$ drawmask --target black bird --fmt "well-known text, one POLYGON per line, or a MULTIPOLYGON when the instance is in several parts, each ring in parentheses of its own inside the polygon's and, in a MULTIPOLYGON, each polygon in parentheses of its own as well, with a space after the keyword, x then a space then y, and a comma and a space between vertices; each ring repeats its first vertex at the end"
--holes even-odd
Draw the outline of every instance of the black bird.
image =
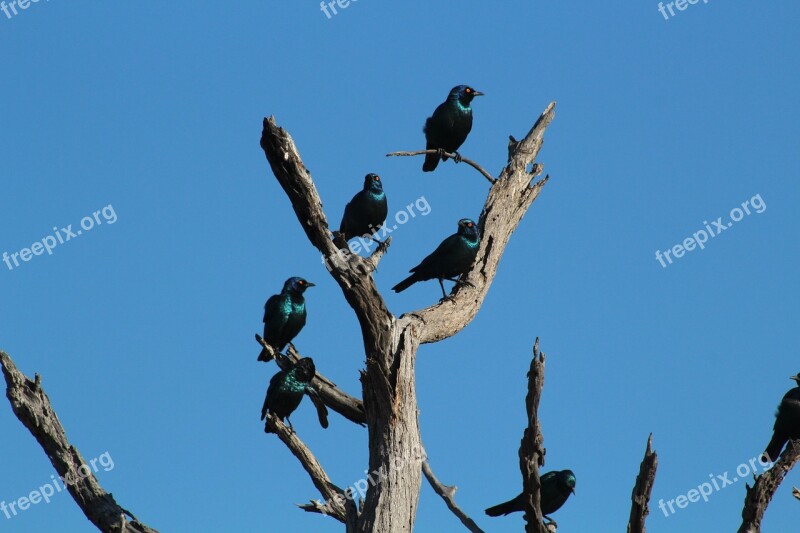
MULTIPOLYGON (((456 162, 460 161, 460 157, 457 152, 458 148, 463 144, 471 130, 473 121, 471 103, 475 96, 480 96, 484 94, 466 85, 458 85, 451 90, 446 101, 438 106, 431 117, 427 119, 423 130, 426 137, 426 149, 433 149, 457 154, 456 162)), ((432 171, 437 167, 440 156, 442 161, 447 161, 447 157, 440 154, 427 154, 422 169, 425 173, 432 171)))
MULTIPOLYGON (((290 429, 292 426, 289 417, 297 408, 301 402, 304 395, 308 394, 317 408, 319 420, 323 428, 328 428, 327 415, 327 410, 310 383, 315 375, 315 366, 311 358, 302 358, 287 370, 281 370, 271 378, 261 413, 261 420, 265 420, 268 411, 275 414, 282 422, 285 418, 290 429)), ((270 432, 268 427, 265 423, 265 432, 270 432)))
POLYGON ((796 382, 798 386, 788 391, 784 396, 777 410, 773 436, 766 449, 762 457, 762 462, 773 462, 777 460, 783 448, 789 439, 800 439, 800 373, 789 378, 796 382))
POLYGON ((444 240, 439 246, 418 265, 411 269, 412 275, 399 283, 392 289, 396 292, 401 292, 416 282, 434 279, 438 279, 444 296, 446 298, 443 282, 444 278, 458 283, 457 278, 466 273, 474 261, 479 247, 480 240, 476 224, 471 219, 461 219, 458 224, 458 231, 444 240))
MULTIPOLYGON (((265 341, 280 351, 296 337, 306 323, 306 313, 305 300, 303 294, 308 287, 315 285, 300 277, 291 277, 286 281, 280 294, 271 296, 265 303, 264 324, 264 333, 263 337, 265 341)), ((268 361, 272 358, 264 348, 258 357, 258 361, 268 361)))
MULTIPOLYGON (((553 471, 546 473, 540 477, 541 486, 540 503, 542 514, 546 519, 551 520, 548 515, 553 513, 562 507, 571 494, 575 493, 576 477, 570 469, 561 471, 553 471)), ((524 493, 509 501, 486 509, 485 513, 489 516, 495 517, 512 513, 524 511, 524 493)))
POLYGON ((371 235, 381 228, 386 219, 388 212, 387 200, 382 185, 381 178, 377 174, 371 173, 366 175, 362 192, 358 192, 346 206, 340 226, 340 232, 347 242, 354 237, 360 237, 364 235, 371 235))

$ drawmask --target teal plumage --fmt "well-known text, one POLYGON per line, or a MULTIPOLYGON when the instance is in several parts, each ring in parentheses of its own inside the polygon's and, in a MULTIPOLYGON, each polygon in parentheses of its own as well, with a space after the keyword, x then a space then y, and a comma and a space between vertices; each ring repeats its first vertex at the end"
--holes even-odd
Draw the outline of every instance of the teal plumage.
MULTIPOLYGON (((306 309, 304 295, 305 290, 315 285, 300 277, 292 277, 285 282, 281 293, 270 297, 266 302, 263 320, 264 324, 264 333, 263 337, 265 341, 280 351, 296 337, 306 323, 306 309)), ((262 350, 258 358, 259 361, 268 361, 272 358, 266 350, 262 350)))
POLYGON ((480 238, 476 224, 471 219, 461 219, 458 224, 458 231, 446 239, 429 255, 423 259, 421 263, 409 271, 413 274, 393 287, 394 292, 402 292, 416 282, 434 279, 438 279, 442 290, 443 296, 446 297, 443 284, 443 279, 454 281, 461 275, 466 273, 474 261, 476 257, 480 242, 480 238))
MULTIPOLYGON (((540 505, 543 516, 547 517, 562 507, 571 494, 575 493, 576 477, 570 469, 561 471, 553 471, 543 474, 540 478, 541 487, 540 496, 540 505)), ((485 510, 486 515, 494 517, 524 511, 524 493, 511 500, 485 510)))
POLYGON ((372 236, 374 232, 381 228, 386 219, 388 212, 387 200, 380 177, 376 174, 370 173, 365 176, 363 189, 356 194, 346 206, 340 226, 340 232, 346 241, 356 237, 367 235, 372 236))
MULTIPOLYGON (((460 85, 452 88, 446 101, 438 106, 431 117, 427 119, 423 130, 426 137, 426 149, 442 150, 449 153, 457 153, 458 148, 463 144, 471 130, 473 121, 471 103, 474 97, 484 95, 466 85, 460 85)), ((437 166, 440 158, 440 154, 426 154, 422 170, 426 172, 434 171, 437 166)), ((441 160, 446 162, 447 156, 441 155, 441 160)), ((455 161, 460 161, 460 156, 455 161)))
MULTIPOLYGON (((317 408, 320 421, 323 428, 327 428, 327 410, 317 396, 316 392, 310 384, 315 375, 315 366, 311 358, 303 358, 286 370, 281 370, 271 378, 261 413, 261 420, 265 420, 268 412, 275 414, 282 422, 285 418, 291 429, 290 415, 299 407, 304 395, 309 394, 317 408)), ((265 424, 265 432, 270 432, 268 426, 265 424)))

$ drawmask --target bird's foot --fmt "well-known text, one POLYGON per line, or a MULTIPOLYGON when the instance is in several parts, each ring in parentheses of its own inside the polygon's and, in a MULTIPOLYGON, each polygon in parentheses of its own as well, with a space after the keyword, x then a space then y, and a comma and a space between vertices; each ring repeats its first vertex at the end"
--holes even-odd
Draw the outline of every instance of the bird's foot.
POLYGON ((455 150, 453 159, 455 163, 460 163, 462 160, 462 156, 456 151, 455 150))
POLYGON ((438 148, 437 151, 439 159, 446 160, 446 151, 442 148, 438 148))
POLYGON ((556 530, 558 527, 558 526, 557 522, 548 516, 544 515, 543 514, 543 518, 547 521, 546 525, 550 526, 551 524, 556 530))

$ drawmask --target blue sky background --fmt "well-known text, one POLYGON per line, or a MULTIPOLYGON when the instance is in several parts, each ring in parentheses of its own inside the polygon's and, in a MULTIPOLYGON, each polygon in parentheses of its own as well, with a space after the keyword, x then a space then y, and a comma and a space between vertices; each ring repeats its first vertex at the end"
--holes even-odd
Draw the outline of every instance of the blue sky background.
MULTIPOLYGON (((73 444, 89 459, 108 451, 116 465, 99 480, 127 508, 160 531, 341 531, 337 522, 292 507, 318 495, 296 460, 258 420, 266 386, 276 367, 256 363, 263 302, 294 274, 318 283, 308 292, 309 320, 295 344, 343 389, 360 396, 358 376, 364 357, 356 319, 307 241, 258 146, 262 117, 272 114, 294 136, 334 225, 369 171, 382 175, 392 212, 424 195, 432 211, 399 228, 376 277, 391 310, 397 315, 435 302, 440 292, 434 281, 396 295, 388 290, 465 217, 478 218, 489 185, 467 165, 444 164, 433 174, 421 174, 422 158, 384 158, 387 151, 423 148, 422 123, 455 84, 467 83, 487 94, 475 102, 475 127, 461 151, 496 174, 505 162, 507 135, 523 136, 551 99, 559 103, 540 158, 552 178, 510 242, 485 305, 473 323, 455 338, 420 349, 417 375, 422 433, 433 468, 443 482, 458 485, 457 501, 488 532, 521 531, 521 514, 489 520, 482 510, 521 491, 517 452, 525 418, 526 373, 535 336, 548 356, 542 415, 548 469, 572 468, 577 476, 577 494, 555 516, 563 531, 624 531, 635 477, 650 431, 660 458, 647 531, 729 531, 738 527, 745 486, 742 480, 667 518, 656 506, 710 479, 758 455, 769 440, 775 407, 800 369, 795 338, 797 325, 798 81, 797 2, 708 1, 664 20, 655 2, 586 3, 514 1, 463 3, 357 1, 328 21, 315 1, 169 4, 38 2, 10 20, 0 13, 0 169, 0 251, 15 252, 111 203, 118 217, 11 271, 0 263, 0 345, 29 376, 38 371, 73 444), (664 269, 654 257, 759 193, 767 207, 664 269)), ((340 487, 359 481, 366 466, 366 431, 333 414, 329 430, 320 429, 308 402, 292 418, 296 428, 340 487)), ((3 446, 0 500, 11 502, 49 481, 54 468, 5 403, 0 409, 3 446)), ((92 527, 64 492, 8 520, 0 514, 2 531, 92 531, 92 527)), ((766 514, 765 531, 787 531, 796 526, 798 472, 790 474, 766 514)), ((417 531, 457 531, 462 527, 424 482, 417 531)))

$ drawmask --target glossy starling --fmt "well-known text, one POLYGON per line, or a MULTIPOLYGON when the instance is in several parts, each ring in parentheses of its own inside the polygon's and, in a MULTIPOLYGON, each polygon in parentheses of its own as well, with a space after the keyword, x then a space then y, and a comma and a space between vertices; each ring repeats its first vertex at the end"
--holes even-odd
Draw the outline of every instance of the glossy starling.
MULTIPOLYGON (((292 277, 286 281, 280 294, 271 296, 265 303, 264 324, 264 333, 263 337, 265 341, 280 351, 296 337, 306 323, 306 313, 305 300, 303 294, 308 287, 315 285, 300 277, 292 277)), ((269 361, 271 358, 265 348, 258 357, 258 361, 269 361)))
POLYGON ((446 297, 442 279, 458 282, 456 278, 466 273, 476 258, 480 240, 476 224, 471 219, 461 219, 458 224, 458 231, 444 240, 439 246, 418 265, 411 269, 412 275, 399 283, 392 289, 396 292, 401 292, 416 282, 434 279, 438 279, 443 293, 443 297, 446 297))
POLYGON ((796 382, 798 386, 788 391, 784 396, 777 410, 773 436, 766 449, 762 457, 762 461, 767 462, 773 462, 777 460, 785 444, 790 440, 800 438, 800 373, 789 378, 796 382))
MULTIPOLYGON (((474 97, 484 94, 466 85, 458 85, 451 90, 446 101, 438 106, 431 117, 427 119, 423 130, 426 137, 426 149, 435 149, 458 155, 457 150, 463 144, 471 130, 473 121, 471 103, 474 97)), ((448 160, 447 156, 436 154, 427 154, 422 169, 425 173, 432 171, 437 167, 440 156, 443 161, 448 160)), ((460 155, 455 161, 460 161, 460 155)))
POLYGON ((387 201, 380 177, 375 174, 371 173, 366 175, 363 190, 357 193, 346 206, 344 212, 339 231, 347 242, 354 237, 360 237, 366 235, 371 235, 381 227, 385 221, 388 213, 387 201))
MULTIPOLYGON (((315 366, 311 358, 302 358, 287 370, 281 370, 271 378, 261 413, 261 420, 265 420, 268 411, 274 414, 282 421, 285 417, 288 427, 292 427, 289 417, 297 408, 301 402, 304 395, 308 393, 317 409, 320 422, 323 428, 328 428, 327 415, 327 410, 318 397, 317 393, 310 384, 315 374, 315 366)), ((265 423, 265 432, 270 432, 268 427, 265 423)))
MULTIPOLYGON (((540 499, 541 510, 544 517, 550 520, 548 515, 553 513, 562 507, 571 494, 575 493, 576 477, 570 469, 561 471, 553 471, 546 473, 540 477, 541 486, 540 499)), ((489 516, 495 517, 512 513, 524 511, 524 493, 509 501, 486 509, 485 513, 489 516)))

